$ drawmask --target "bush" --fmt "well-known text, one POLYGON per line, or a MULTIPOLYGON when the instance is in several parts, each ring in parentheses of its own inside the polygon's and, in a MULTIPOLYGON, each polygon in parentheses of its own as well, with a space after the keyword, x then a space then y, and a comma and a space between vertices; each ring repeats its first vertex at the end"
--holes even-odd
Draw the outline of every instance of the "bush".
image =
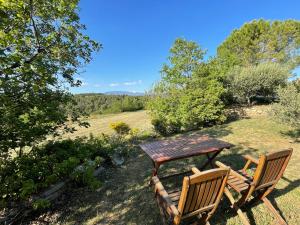
MULTIPOLYGON (((80 138, 72 140, 51 141, 43 146, 33 148, 30 152, 14 159, 1 161, 0 172, 0 205, 4 207, 15 201, 24 200, 55 183, 70 176, 76 183, 83 185, 87 185, 92 188, 97 188, 100 184, 93 176, 93 172, 96 167, 100 165, 103 160, 111 160, 112 155, 116 152, 122 155, 126 155, 132 146, 126 140, 110 136, 104 135, 100 137, 80 138), (82 168, 77 170, 74 168, 82 168)), ((33 203, 34 208, 44 207, 48 205, 45 201, 33 203)))
POLYGON ((169 123, 164 120, 160 118, 161 119, 152 119, 151 122, 154 127, 155 131, 156 131, 160 134, 164 136, 170 135, 171 134, 180 132, 181 128, 181 126, 180 124, 170 123, 169 121, 169 123))
POLYGON ((116 133, 120 135, 124 135, 128 134, 131 129, 130 129, 129 125, 124 122, 120 121, 120 122, 111 123, 110 126, 116 133))
POLYGON ((291 126, 296 129, 300 129, 300 90, 297 90, 296 86, 293 84, 289 84, 287 87, 283 88, 279 88, 278 91, 279 102, 272 105, 272 111, 275 118, 281 122, 285 123, 291 126))
POLYGON ((284 66, 277 63, 262 63, 256 66, 242 67, 235 67, 227 76, 228 90, 235 98, 239 103, 246 103, 250 105, 253 99, 257 97, 274 100, 276 93, 277 88, 281 85, 285 85, 287 82, 287 80, 291 75, 287 67, 284 66))

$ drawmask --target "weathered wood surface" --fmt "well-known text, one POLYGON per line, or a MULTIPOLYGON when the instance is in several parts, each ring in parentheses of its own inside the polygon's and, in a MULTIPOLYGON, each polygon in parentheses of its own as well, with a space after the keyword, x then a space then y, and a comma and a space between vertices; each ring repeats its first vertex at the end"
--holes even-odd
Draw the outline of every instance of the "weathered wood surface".
POLYGON ((231 148, 233 145, 224 141, 219 140, 214 138, 210 138, 209 136, 205 135, 194 134, 190 135, 184 135, 174 138, 169 138, 165 140, 156 141, 142 144, 140 146, 145 153, 149 155, 149 156, 154 162, 161 163, 177 159, 206 154, 214 152, 219 151, 226 148, 231 148))

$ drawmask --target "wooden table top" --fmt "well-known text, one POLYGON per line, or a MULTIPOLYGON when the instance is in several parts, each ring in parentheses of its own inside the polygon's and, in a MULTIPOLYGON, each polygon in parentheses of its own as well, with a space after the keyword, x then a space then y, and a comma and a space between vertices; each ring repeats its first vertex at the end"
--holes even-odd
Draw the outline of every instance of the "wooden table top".
POLYGON ((173 138, 168 138, 168 139, 141 144, 140 146, 145 153, 148 154, 153 161, 161 164, 165 162, 177 159, 200 155, 219 151, 223 149, 232 147, 233 145, 224 141, 209 137, 208 135, 190 134, 189 135, 185 135, 173 138))

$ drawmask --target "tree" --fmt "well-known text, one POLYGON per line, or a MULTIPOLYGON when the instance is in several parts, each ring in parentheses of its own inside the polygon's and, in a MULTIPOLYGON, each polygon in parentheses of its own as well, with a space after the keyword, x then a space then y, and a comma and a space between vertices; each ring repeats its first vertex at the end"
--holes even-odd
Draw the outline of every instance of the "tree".
POLYGON ((272 105, 272 110, 273 114, 279 121, 287 124, 291 126, 296 129, 300 129, 300 92, 296 87, 294 84, 290 84, 283 88, 279 88, 278 91, 279 102, 272 105))
POLYGON ((47 135, 55 132, 59 128, 69 129, 64 122, 70 118, 74 121, 78 119, 79 114, 67 115, 62 105, 71 100, 70 94, 65 89, 66 85, 79 86, 81 82, 74 80, 74 75, 79 73, 82 66, 90 62, 92 52, 102 47, 83 33, 85 26, 80 23, 78 13, 78 0, 54 0, 50 1, 36 0, 1 0, 0 5, 1 22, 0 27, 0 129, 0 153, 3 157, 10 149, 18 149, 21 157, 23 148, 42 139, 47 135))
POLYGON ((276 93, 277 88, 281 85, 285 85, 288 79, 291 75, 288 68, 277 63, 262 63, 257 65, 245 67, 236 67, 228 73, 227 78, 228 87, 227 88, 237 100, 238 102, 242 103, 247 102, 249 106, 253 98, 258 96, 266 99, 269 98, 274 98, 276 93))
POLYGON ((298 91, 300 92, 300 78, 297 79, 293 81, 295 82, 293 82, 298 91))
POLYGON ((254 20, 245 24, 239 29, 234 30, 230 35, 217 49, 217 56, 218 60, 222 66, 224 75, 235 66, 248 66, 255 65, 266 62, 276 62, 282 64, 288 64, 291 70, 292 69, 300 65, 300 56, 299 52, 300 44, 300 21, 294 20, 276 21, 268 21, 262 19, 258 20, 254 20))
POLYGON ((223 108, 223 104, 220 98, 224 90, 221 83, 215 78, 215 74, 211 75, 211 69, 210 64, 203 62, 203 57, 205 53, 195 42, 189 41, 182 39, 177 39, 170 50, 169 63, 163 65, 162 72, 162 79, 158 83, 154 85, 152 92, 150 94, 150 99, 148 107, 151 111, 152 118, 152 122, 157 131, 165 135, 184 130, 189 130, 202 127, 210 124, 224 121, 223 108))

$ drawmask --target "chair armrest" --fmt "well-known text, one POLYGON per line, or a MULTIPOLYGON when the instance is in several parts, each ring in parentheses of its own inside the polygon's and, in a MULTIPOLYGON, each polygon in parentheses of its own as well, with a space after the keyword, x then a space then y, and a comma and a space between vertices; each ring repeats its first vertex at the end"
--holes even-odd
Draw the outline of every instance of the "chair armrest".
POLYGON ((219 161, 216 161, 215 163, 218 167, 223 168, 230 168, 230 167, 226 165, 219 161))
POLYGON ((246 171, 249 167, 251 164, 252 163, 256 163, 254 164, 258 165, 259 160, 249 155, 243 155, 243 156, 247 161, 243 168, 243 171, 247 172, 246 171))
POLYGON ((191 169, 194 174, 201 173, 201 172, 198 168, 194 167, 191 168, 193 169, 191 169))
POLYGON ((168 194, 164 188, 162 184, 159 180, 157 176, 153 176, 155 177, 152 177, 152 184, 154 185, 154 189, 156 196, 157 197, 158 197, 162 204, 160 204, 164 209, 170 216, 174 217, 179 215, 179 213, 175 205, 170 198, 168 194))
POLYGON ((246 160, 250 160, 252 162, 256 164, 258 164, 259 160, 258 159, 253 157, 250 155, 243 155, 243 156, 246 160))
MULTIPOLYGON (((248 181, 248 179, 235 171, 232 169, 230 169, 230 173, 229 174, 234 176, 242 180, 247 181, 248 181)), ((221 168, 230 168, 230 167, 224 164, 219 161, 216 161, 215 164, 221 168)))

